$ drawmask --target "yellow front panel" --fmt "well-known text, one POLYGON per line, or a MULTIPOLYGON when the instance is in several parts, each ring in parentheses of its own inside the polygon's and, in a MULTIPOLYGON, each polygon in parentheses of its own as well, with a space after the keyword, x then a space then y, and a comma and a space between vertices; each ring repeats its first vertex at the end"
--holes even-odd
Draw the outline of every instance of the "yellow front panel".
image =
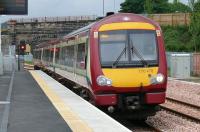
POLYGON ((158 67, 153 67, 149 68, 124 68, 110 69, 104 68, 106 69, 102 69, 103 72, 106 77, 112 80, 113 83, 112 84, 113 87, 141 87, 141 85, 144 86, 149 86, 151 84, 150 81, 150 77, 149 75, 153 76, 157 74, 158 72, 158 67))
POLYGON ((137 29, 142 29, 151 30, 155 30, 155 28, 152 24, 141 22, 123 22, 121 23, 114 23, 102 25, 99 30, 99 31, 103 31, 118 30, 122 30, 137 29))

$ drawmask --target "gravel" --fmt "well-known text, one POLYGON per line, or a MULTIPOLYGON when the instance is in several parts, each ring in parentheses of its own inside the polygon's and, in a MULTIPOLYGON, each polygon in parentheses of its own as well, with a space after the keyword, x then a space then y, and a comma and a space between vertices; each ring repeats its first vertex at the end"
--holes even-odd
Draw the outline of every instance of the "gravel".
MULTIPOLYGON (((167 112, 163 110, 164 111, 156 112, 158 113, 154 116, 147 119, 147 122, 155 127, 164 131, 171 132, 177 131, 178 132, 200 132, 200 124, 192 121, 182 117, 169 112, 167 112)), ((198 84, 187 82, 175 80, 170 80, 168 81, 167 90, 167 97, 169 97, 182 101, 196 105, 200 106, 200 83, 198 84)), ((170 103, 172 102, 165 102, 171 105, 170 106, 170 107, 177 108, 186 113, 190 113, 199 115, 200 111, 194 109, 194 110, 191 109, 189 110, 179 105, 170 103)))
POLYGON ((166 103, 161 105, 174 110, 185 114, 188 115, 189 115, 196 118, 200 120, 200 113, 199 109, 194 108, 189 106, 178 103, 175 103, 170 101, 166 101, 166 103))
POLYGON ((161 112, 156 112, 158 113, 154 116, 153 117, 149 117, 147 120, 148 123, 153 125, 155 127, 163 131, 172 132, 199 132, 200 130, 200 124, 193 122, 190 121, 186 119, 184 119, 178 116, 171 114, 173 113, 168 113, 165 111, 159 111, 161 112))
POLYGON ((187 82, 180 81, 176 80, 170 80, 168 81, 167 90, 167 96, 175 99, 180 100, 185 102, 194 104, 200 106, 200 85, 187 82))

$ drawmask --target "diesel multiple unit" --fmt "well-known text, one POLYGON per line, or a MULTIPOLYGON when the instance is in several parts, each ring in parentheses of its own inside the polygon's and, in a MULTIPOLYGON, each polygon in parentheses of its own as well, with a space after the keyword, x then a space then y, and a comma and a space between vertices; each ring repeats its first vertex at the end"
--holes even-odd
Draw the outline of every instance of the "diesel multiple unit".
POLYGON ((123 112, 124 111, 130 111, 134 114, 145 117, 152 114, 157 106, 165 101, 167 78, 167 71, 166 60, 163 37, 160 26, 151 20, 140 15, 125 13, 119 13, 104 18, 85 27, 75 31, 67 35, 60 39, 58 39, 44 43, 38 44, 34 51, 34 63, 36 68, 42 67, 56 73, 74 83, 73 89, 79 89, 81 96, 97 106, 106 108, 111 112, 114 110, 123 112))

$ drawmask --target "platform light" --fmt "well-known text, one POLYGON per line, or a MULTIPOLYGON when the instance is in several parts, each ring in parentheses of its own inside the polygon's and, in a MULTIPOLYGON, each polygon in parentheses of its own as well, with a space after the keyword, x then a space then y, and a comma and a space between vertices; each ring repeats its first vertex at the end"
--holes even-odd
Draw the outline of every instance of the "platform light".
POLYGON ((104 76, 101 75, 97 77, 97 81, 96 79, 98 85, 101 86, 111 86, 112 84, 112 80, 107 78, 104 76))

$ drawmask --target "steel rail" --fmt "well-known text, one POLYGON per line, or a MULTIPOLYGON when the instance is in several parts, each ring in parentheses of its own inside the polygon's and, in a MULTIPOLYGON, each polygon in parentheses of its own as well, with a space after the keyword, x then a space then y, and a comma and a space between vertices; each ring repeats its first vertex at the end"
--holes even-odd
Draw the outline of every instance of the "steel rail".
POLYGON ((196 108, 194 109, 199 109, 200 111, 200 106, 193 104, 182 101, 169 97, 166 97, 166 99, 172 102, 174 102, 185 105, 191 107, 196 108))
MULTIPOLYGON (((182 113, 182 112, 172 108, 167 107, 167 104, 165 107, 165 104, 161 104, 160 107, 162 109, 166 111, 168 111, 176 114, 182 117, 184 117, 193 121, 200 123, 200 119, 196 117, 186 113, 182 113)), ((169 99, 172 103, 174 100, 175 103, 179 103, 181 105, 185 105, 196 109, 200 109, 198 108, 200 107, 193 104, 190 104, 185 102, 174 99, 171 99, 167 98, 168 101, 169 99)))

